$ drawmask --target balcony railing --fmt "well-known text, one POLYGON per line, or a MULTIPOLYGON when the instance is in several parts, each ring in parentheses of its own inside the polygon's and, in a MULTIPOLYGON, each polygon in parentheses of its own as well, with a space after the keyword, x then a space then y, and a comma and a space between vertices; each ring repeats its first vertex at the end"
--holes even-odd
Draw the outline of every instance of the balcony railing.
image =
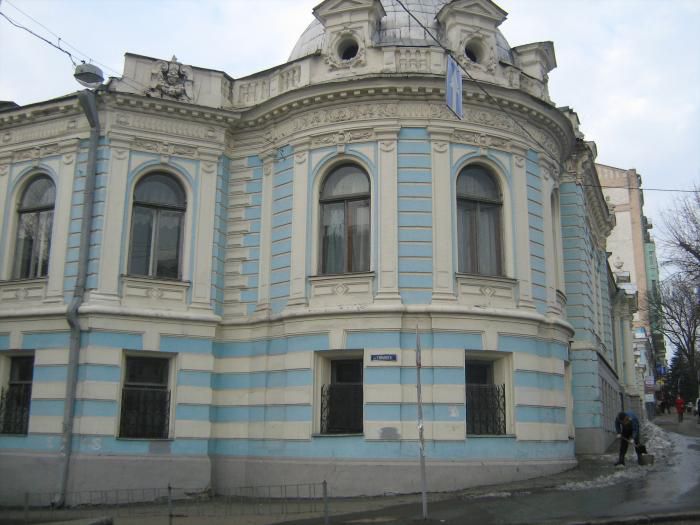
POLYGON ((129 438, 164 439, 168 438, 170 407, 170 391, 162 389, 131 387, 124 387, 122 393, 122 402, 119 437, 129 438))
POLYGON ((0 434, 27 434, 29 418, 31 395, 31 383, 10 385, 6 388, 0 391, 0 434))
POLYGON ((467 434, 484 435, 506 435, 506 418, 505 385, 479 384, 466 384, 466 414, 467 434))
POLYGON ((355 434, 363 432, 363 384, 328 384, 322 386, 321 399, 321 434, 355 434))

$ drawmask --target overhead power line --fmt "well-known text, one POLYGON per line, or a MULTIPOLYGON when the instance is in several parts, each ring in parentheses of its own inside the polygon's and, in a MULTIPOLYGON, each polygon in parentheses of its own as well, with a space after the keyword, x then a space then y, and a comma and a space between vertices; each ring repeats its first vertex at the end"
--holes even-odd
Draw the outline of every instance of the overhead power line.
POLYGON ((18 7, 8 0, 0 0, 10 6, 46 31, 57 39, 57 45, 51 41, 28 28, 18 23, 2 12, 0 14, 14 26, 20 28, 53 47, 68 55, 74 66, 77 66, 76 55, 81 55, 84 59, 77 59, 83 62, 88 62, 96 64, 120 77, 120 80, 135 89, 147 89, 147 87, 135 80, 128 79, 121 77, 121 73, 107 65, 94 59, 79 49, 72 45, 48 27, 18 7), (73 50, 74 54, 60 46, 63 45, 73 50))

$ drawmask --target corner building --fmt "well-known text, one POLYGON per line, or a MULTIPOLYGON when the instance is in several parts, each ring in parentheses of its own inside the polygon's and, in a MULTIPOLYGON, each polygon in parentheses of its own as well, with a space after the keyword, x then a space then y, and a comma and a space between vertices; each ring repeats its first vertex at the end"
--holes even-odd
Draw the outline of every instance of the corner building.
MULTIPOLYGON (((90 127, 75 95, 0 112, 0 273, 0 379, 7 388, 31 384, 11 431, 0 436, 0 489, 6 500, 25 492, 176 486, 196 489, 327 481, 333 496, 419 491, 415 335, 420 339, 427 465, 430 490, 440 491, 549 474, 574 466, 575 409, 571 345, 576 336, 569 315, 587 329, 587 341, 612 340, 613 312, 603 245, 613 221, 600 195, 586 185, 592 149, 584 143, 573 111, 557 108, 548 96, 547 75, 557 64, 550 41, 511 48, 498 29, 507 14, 490 0, 406 0, 406 5, 453 53, 476 81, 463 83, 464 120, 457 119, 445 105, 446 53, 392 0, 325 0, 314 9, 315 20, 301 37, 286 64, 240 79, 177 62, 126 54, 124 75, 98 90, 99 135, 92 214, 84 207, 90 127), (67 315, 79 274, 80 231, 89 231, 85 295, 78 312, 81 334, 76 363, 71 366, 67 315), (567 289, 575 274, 576 301, 567 307, 567 289), (66 408, 72 383, 76 391, 73 411, 66 408)), ((610 391, 581 402, 599 415, 582 418, 603 442, 608 431, 600 415, 620 408, 615 370, 605 368, 610 391)), ((597 367, 585 381, 586 393, 599 387, 597 367)), ((584 342, 578 346, 594 358, 607 352, 584 342)))

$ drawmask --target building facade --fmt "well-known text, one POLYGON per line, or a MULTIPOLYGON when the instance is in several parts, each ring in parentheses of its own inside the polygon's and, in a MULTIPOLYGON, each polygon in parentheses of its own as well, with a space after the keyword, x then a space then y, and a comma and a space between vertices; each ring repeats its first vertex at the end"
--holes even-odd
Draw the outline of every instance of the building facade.
POLYGON ((653 417, 655 410, 655 388, 658 368, 663 368, 665 364, 665 349, 664 338, 658 328, 660 320, 654 318, 647 304, 647 297, 658 291, 659 275, 655 244, 650 232, 653 223, 643 214, 644 199, 641 176, 633 169, 626 170, 598 164, 597 168, 604 186, 603 192, 607 201, 614 207, 617 223, 608 240, 609 259, 618 282, 621 286, 638 293, 640 298, 638 310, 633 319, 634 331, 634 342, 633 359, 635 363, 635 373, 631 382, 627 386, 628 391, 637 397, 638 410, 644 403, 648 416, 653 417))
POLYGON ((417 492, 416 347, 421 346, 424 426, 430 490, 445 490, 547 474, 573 467, 579 438, 592 449, 609 445, 613 415, 621 406, 620 360, 631 305, 609 279, 604 241, 614 221, 595 181, 594 146, 583 141, 574 112, 557 108, 547 95, 548 72, 557 66, 551 42, 510 47, 498 28, 507 14, 489 0, 405 2, 476 81, 463 84, 464 119, 458 119, 445 105, 446 53, 392 0, 323 1, 286 64, 240 79, 177 62, 127 54, 123 74, 96 91, 96 119, 76 95, 0 112, 0 377, 12 414, 0 437, 0 494, 16 501, 27 490, 65 494, 86 489, 177 486, 192 490, 327 480, 334 495, 417 492))

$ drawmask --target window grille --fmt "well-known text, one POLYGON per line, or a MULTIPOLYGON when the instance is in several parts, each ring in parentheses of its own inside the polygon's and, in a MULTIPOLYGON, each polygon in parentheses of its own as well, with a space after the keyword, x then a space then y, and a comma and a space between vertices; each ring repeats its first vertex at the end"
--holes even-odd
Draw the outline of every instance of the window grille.
POLYGON ((140 357, 128 356, 126 360, 125 380, 122 392, 120 427, 119 437, 150 439, 165 439, 169 437, 170 394, 168 388, 168 371, 170 363, 168 359, 153 357, 140 357))
POLYGON ((29 414, 31 395, 31 383, 27 384, 12 384, 0 391, 0 433, 5 434, 27 434, 28 430, 29 414))
POLYGON ((0 434, 27 434, 31 399, 34 360, 34 356, 11 357, 10 374, 8 386, 0 391, 0 434))
POLYGON ((166 390, 159 390, 148 388, 124 387, 122 393, 122 405, 120 427, 120 437, 131 438, 160 439, 168 438, 170 402, 170 392, 166 390))
POLYGON ((466 384, 466 413, 467 433, 478 435, 506 435, 506 418, 505 385, 483 384, 466 384))
POLYGON ((327 384, 322 386, 321 397, 321 432, 325 434, 354 434, 363 432, 363 384, 327 384))

